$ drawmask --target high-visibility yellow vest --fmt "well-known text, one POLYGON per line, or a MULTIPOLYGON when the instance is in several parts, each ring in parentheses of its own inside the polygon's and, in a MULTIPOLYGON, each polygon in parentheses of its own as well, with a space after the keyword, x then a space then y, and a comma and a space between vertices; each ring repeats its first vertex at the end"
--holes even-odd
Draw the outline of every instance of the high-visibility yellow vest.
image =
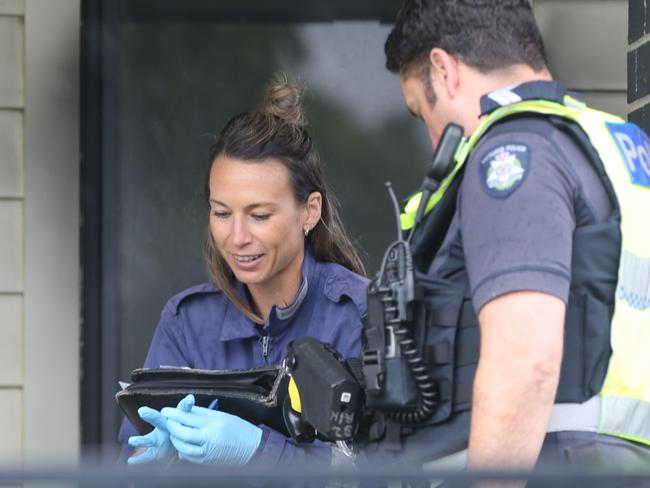
MULTIPOLYGON (((456 153, 456 166, 429 200, 426 209, 427 213, 439 202, 480 139, 495 122, 517 114, 531 113, 558 117, 576 124, 583 130, 597 154, 605 170, 603 177, 610 181, 620 208, 622 243, 610 340, 612 352, 606 377, 601 392, 601 412, 598 431, 650 445, 650 138, 638 127, 616 116, 589 108, 583 103, 567 95, 563 104, 546 100, 524 101, 498 108, 484 119, 472 136, 461 144, 456 153)), ((415 214, 421 195, 417 193, 409 200, 401 217, 402 229, 407 230, 413 227, 415 214)))

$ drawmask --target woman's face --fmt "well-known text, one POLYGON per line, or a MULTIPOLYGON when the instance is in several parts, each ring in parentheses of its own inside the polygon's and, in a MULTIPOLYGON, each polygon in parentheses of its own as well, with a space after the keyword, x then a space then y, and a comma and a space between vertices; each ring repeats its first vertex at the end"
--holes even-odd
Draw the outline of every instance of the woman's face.
POLYGON ((313 227, 320 217, 320 205, 315 222, 308 203, 301 205, 296 202, 291 188, 288 170, 279 161, 272 159, 262 162, 250 162, 219 156, 212 166, 209 180, 211 213, 210 218, 210 229, 218 250, 240 282, 249 285, 281 287, 299 278, 304 251, 304 229, 313 227))

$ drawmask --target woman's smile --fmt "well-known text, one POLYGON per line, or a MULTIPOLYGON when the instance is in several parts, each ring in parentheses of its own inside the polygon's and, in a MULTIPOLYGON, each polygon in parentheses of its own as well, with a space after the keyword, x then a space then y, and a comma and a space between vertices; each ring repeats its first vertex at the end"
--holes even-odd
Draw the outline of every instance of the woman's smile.
POLYGON ((255 270, 261 262, 265 254, 235 254, 231 254, 233 259, 234 265, 241 269, 246 271, 255 270))

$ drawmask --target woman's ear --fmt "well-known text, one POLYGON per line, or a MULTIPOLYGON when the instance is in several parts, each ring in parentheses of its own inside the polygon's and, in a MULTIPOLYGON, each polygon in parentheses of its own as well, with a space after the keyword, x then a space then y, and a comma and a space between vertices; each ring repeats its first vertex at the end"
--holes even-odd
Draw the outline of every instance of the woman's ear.
POLYGON ((306 233, 305 235, 315 227, 319 221, 321 217, 322 209, 322 196, 320 192, 312 192, 308 197, 305 206, 306 213, 306 217, 303 225, 303 229, 306 233))
POLYGON ((429 54, 429 61, 431 66, 430 73, 432 83, 436 83, 445 90, 450 98, 454 98, 457 92, 459 81, 459 69, 458 60, 452 55, 440 48, 433 48, 429 54))

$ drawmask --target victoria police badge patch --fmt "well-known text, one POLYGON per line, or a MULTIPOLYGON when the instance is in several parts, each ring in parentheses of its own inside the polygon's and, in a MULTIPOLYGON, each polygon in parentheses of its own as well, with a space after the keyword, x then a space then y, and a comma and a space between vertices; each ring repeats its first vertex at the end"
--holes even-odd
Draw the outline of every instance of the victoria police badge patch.
POLYGON ((480 167, 482 185, 485 191, 490 195, 497 198, 506 198, 512 194, 524 181, 528 171, 529 161, 529 149, 527 145, 523 144, 509 144, 499 146, 491 151, 482 159, 480 167))

